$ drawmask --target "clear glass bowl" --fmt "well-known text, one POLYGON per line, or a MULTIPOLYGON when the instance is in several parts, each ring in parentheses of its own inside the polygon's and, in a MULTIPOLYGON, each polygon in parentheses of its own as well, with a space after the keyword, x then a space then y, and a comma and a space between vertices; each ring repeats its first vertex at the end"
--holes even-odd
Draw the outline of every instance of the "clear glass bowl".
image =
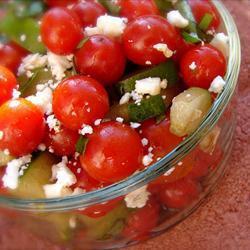
MULTIPOLYGON (((197 208, 215 186, 227 167, 226 162, 230 154, 235 124, 236 87, 240 65, 240 42, 236 26, 231 16, 220 1, 213 1, 219 11, 223 24, 221 28, 229 37, 230 51, 227 72, 225 79, 227 83, 224 90, 214 102, 211 109, 197 130, 183 141, 180 145, 152 166, 120 182, 99 190, 84 194, 57 199, 37 200, 23 200, 6 197, 0 197, 0 224, 1 232, 12 232, 9 240, 12 247, 16 249, 20 241, 25 249, 36 248, 38 243, 46 246, 50 242, 63 249, 108 249, 126 246, 157 235, 165 231, 186 217, 197 208), (149 209, 150 213, 143 214, 140 209, 128 209, 124 204, 124 195, 129 193, 149 183, 152 198, 165 190, 154 189, 154 180, 175 167, 187 157, 192 158, 199 168, 198 178, 199 182, 199 193, 187 202, 187 205, 180 209, 166 208, 155 198, 153 204, 149 209), (118 198, 119 205, 104 216, 96 218, 90 218, 80 213, 88 207, 99 204, 103 205, 109 200, 118 198), (135 215, 137 211, 145 220, 144 225, 140 225, 143 230, 135 230, 138 223, 126 230, 123 229, 128 225, 128 218, 135 215), (157 211, 157 219, 149 217, 154 215, 154 211, 157 211)), ((131 222, 136 223, 136 219, 131 222)))

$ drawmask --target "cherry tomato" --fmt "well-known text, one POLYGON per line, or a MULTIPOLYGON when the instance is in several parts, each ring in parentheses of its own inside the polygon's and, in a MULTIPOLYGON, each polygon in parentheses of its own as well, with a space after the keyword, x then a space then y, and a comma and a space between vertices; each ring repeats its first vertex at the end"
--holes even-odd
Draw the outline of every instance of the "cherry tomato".
POLYGON ((105 8, 100 4, 96 2, 92 1, 86 1, 84 2, 80 2, 73 7, 72 9, 78 16, 81 22, 83 28, 84 28, 88 26, 95 26, 98 17, 105 14, 107 12, 105 8))
POLYGON ((78 2, 78 0, 44 0, 47 5, 51 7, 58 7, 58 6, 62 7, 66 7, 73 4, 78 2))
POLYGON ((45 124, 43 114, 35 105, 25 99, 21 98, 15 100, 11 100, 7 102, 0 107, 0 129, 3 133, 3 137, 0 141, 0 150, 8 149, 12 155, 19 156, 28 154, 33 152, 41 142, 44 136, 45 130, 45 124))
POLYGON ((125 17, 130 21, 135 19, 140 16, 147 15, 160 15, 159 9, 157 7, 154 1, 155 0, 122 0, 120 4, 121 8, 120 12, 120 16, 125 17))
POLYGON ((129 215, 126 221, 125 227, 122 232, 122 235, 127 238, 132 239, 137 239, 142 237, 149 233, 157 224, 159 220, 159 212, 160 208, 158 202, 157 204, 156 200, 151 197, 147 203, 144 207, 136 210, 129 215))
POLYGON ((54 130, 50 131, 47 131, 45 139, 45 143, 47 147, 53 149, 54 153, 55 154, 59 156, 70 156, 74 154, 76 150, 75 149, 76 144, 79 138, 79 136, 78 132, 70 130, 64 127, 62 127, 59 132, 55 132, 54 130))
POLYGON ((0 49, 0 65, 6 67, 15 73, 16 73, 20 64, 22 60, 28 53, 28 51, 21 47, 17 44, 13 42, 11 42, 4 44, 0 49))
POLYGON ((141 133, 142 138, 144 138, 148 139, 149 143, 149 145, 153 147, 154 149, 154 154, 156 158, 165 156, 168 153, 175 148, 178 144, 182 142, 182 137, 179 137, 171 133, 169 129, 170 127, 170 121, 169 117, 167 117, 161 122, 157 124, 157 122, 153 119, 146 120, 141 126, 142 134, 141 133))
POLYGON ((45 13, 42 19, 41 30, 41 34, 42 40, 49 50, 56 54, 68 54, 72 53, 79 43, 83 36, 82 30, 81 26, 80 21, 73 11, 69 10, 70 9, 60 7, 56 7, 49 10, 45 13))
POLYGON ((181 72, 183 78, 186 84, 190 87, 199 87, 208 89, 211 83, 215 77, 220 76, 224 77, 226 70, 226 61, 222 53, 211 45, 199 45, 188 51, 182 58, 180 62, 181 72), (197 68, 193 69, 189 66, 194 62, 196 67, 197 68))
POLYGON ((211 1, 205 0, 188 0, 197 23, 200 23, 205 14, 211 14, 213 17, 213 19, 208 28, 209 29, 216 29, 219 27, 220 23, 220 16, 217 10, 211 1))
POLYGON ((160 193, 160 199, 161 201, 166 207, 179 209, 182 208, 186 207, 188 205, 198 197, 200 190, 198 183, 190 179, 184 178, 172 183, 166 183, 163 187, 160 193))
POLYGON ((17 82, 16 78, 12 72, 7 68, 2 66, 0 66, 0 105, 1 105, 8 100, 12 98, 13 89, 17 88, 17 82))
POLYGON ((111 183, 119 181, 129 176, 140 168, 143 153, 143 149, 140 138, 136 131, 127 125, 112 121, 110 122, 103 123, 96 128, 93 134, 89 135, 89 141, 85 153, 80 158, 82 166, 90 176, 99 181, 104 182, 111 183))
POLYGON ((157 64, 166 60, 167 59, 161 51, 156 50, 153 46, 159 43, 167 44, 168 48, 174 51, 178 49, 181 39, 182 39, 179 33, 172 25, 168 23, 166 19, 160 16, 152 15, 142 16, 129 23, 123 34, 123 44, 125 53, 128 58, 129 59, 136 64, 143 65, 147 65, 149 61, 153 65, 157 64))
POLYGON ((101 84, 92 78, 78 75, 78 76, 69 77, 60 83, 55 90, 53 94, 53 110, 56 116, 62 123, 65 127, 73 130, 77 130, 81 128, 84 124, 91 124, 97 119, 102 119, 108 110, 109 108, 109 103, 108 96, 106 91, 101 84))
POLYGON ((121 47, 118 42, 116 42, 105 36, 101 35, 94 35, 89 38, 80 49, 76 51, 75 56, 75 62, 77 70, 82 74, 89 75, 99 81, 104 85, 110 85, 116 83, 123 74, 125 69, 126 60, 121 47))

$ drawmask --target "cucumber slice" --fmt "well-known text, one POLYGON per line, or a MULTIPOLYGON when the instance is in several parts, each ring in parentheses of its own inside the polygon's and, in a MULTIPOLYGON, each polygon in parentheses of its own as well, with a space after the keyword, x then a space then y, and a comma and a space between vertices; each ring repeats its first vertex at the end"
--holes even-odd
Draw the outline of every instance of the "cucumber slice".
POLYGON ((128 215, 130 211, 129 210, 123 202, 115 208, 110 212, 104 216, 99 218, 93 218, 83 215, 79 215, 79 219, 87 229, 87 235, 92 239, 99 240, 103 239, 107 239, 111 237, 119 234, 122 230, 124 225, 124 221, 128 215))
POLYGON ((29 168, 25 171, 24 175, 19 178, 19 184, 17 188, 13 190, 10 190, 10 193, 17 197, 22 198, 34 199, 41 198, 45 198, 43 187, 43 185, 48 184, 50 183, 50 179, 52 174, 51 169, 52 165, 56 164, 58 161, 53 155, 47 152, 43 152, 31 162, 29 168))
POLYGON ((0 167, 5 166, 9 163, 7 162, 9 162, 14 159, 14 157, 10 155, 5 154, 3 151, 0 151, 0 167))
POLYGON ((168 61, 152 67, 134 74, 119 82, 117 86, 118 86, 119 90, 120 93, 123 94, 127 92, 130 92, 135 89, 135 81, 138 80, 150 77, 158 77, 162 79, 167 79, 169 87, 177 83, 179 79, 178 74, 178 72, 176 66, 172 60, 168 60, 168 61))

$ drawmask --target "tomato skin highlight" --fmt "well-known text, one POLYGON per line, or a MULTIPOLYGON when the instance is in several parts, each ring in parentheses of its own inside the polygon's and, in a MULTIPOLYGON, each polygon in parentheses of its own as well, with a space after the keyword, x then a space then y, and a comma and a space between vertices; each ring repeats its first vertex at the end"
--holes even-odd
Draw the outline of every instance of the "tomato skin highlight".
POLYGON ((82 27, 84 28, 88 26, 95 26, 98 17, 107 13, 106 9, 100 4, 96 2, 92 1, 88 1, 84 2, 80 2, 73 6, 72 11, 74 11, 80 19, 82 27))
POLYGON ((15 73, 17 73, 18 68, 21 63, 22 59, 29 53, 28 51, 21 47, 17 44, 13 42, 9 42, 9 43, 4 44, 2 48, 0 50, 0 65, 1 65, 8 68, 10 70, 15 73))
POLYGON ((45 139, 45 143, 47 148, 49 148, 53 149, 54 154, 58 155, 59 156, 72 156, 75 152, 75 146, 79 138, 79 134, 75 131, 70 130, 66 128, 62 127, 59 132, 55 132, 54 130, 51 131, 47 131, 45 139))
POLYGON ((56 7, 47 11, 44 15, 42 19, 41 28, 41 36, 43 42, 49 50, 56 54, 62 55, 66 55, 72 53, 75 49, 83 37, 83 34, 81 26, 80 21, 77 16, 74 12, 66 8, 60 7, 56 7))
POLYGON ((77 70, 80 74, 89 75, 99 81, 105 86, 114 84, 120 79, 123 74, 125 69, 126 59, 119 43, 103 35, 95 35, 91 36, 81 48, 75 52, 75 63, 77 70))
POLYGON ((1 105, 8 100, 12 98, 13 91, 16 87, 17 89, 17 82, 16 78, 12 72, 7 68, 0 65, 0 105, 1 105))
POLYGON ((200 23, 202 19, 205 14, 211 14, 213 17, 213 19, 209 26, 207 30, 211 29, 215 29, 215 30, 219 27, 220 23, 220 16, 217 10, 211 1, 205 0, 188 0, 188 4, 189 3, 195 18, 197 23, 200 23))
POLYGON ((147 16, 142 16, 129 23, 124 31, 123 38, 123 45, 126 56, 130 60, 136 64, 143 65, 147 65, 147 62, 149 62, 153 65, 166 61, 167 59, 162 52, 156 50, 153 46, 159 43, 167 44, 168 48, 173 51, 178 49, 182 38, 181 37, 179 32, 164 18, 160 16, 154 15, 145 15, 147 16))
POLYGON ((120 4, 121 8, 120 12, 120 16, 125 17, 130 21, 134 20, 135 19, 140 16, 149 15, 160 15, 159 9, 157 7, 154 1, 152 0, 122 0, 120 4))
POLYGON ((84 125, 91 124, 97 119, 102 119, 107 112, 109 108, 109 103, 108 96, 106 91, 101 84, 94 79, 86 76, 81 76, 77 75, 77 76, 70 77, 64 80, 58 85, 53 94, 53 102, 52 104, 55 115, 62 123, 65 127, 72 130, 76 130, 80 129, 84 125))
POLYGON ((180 66, 181 72, 183 79, 187 86, 192 87, 198 87, 208 89, 211 83, 215 77, 219 76, 223 77, 226 72, 226 61, 222 53, 211 45, 206 44, 205 46, 200 45, 193 48, 186 53, 182 58, 180 62, 180 66), (194 62, 196 66, 194 70, 189 67, 194 62))
POLYGON ((101 182, 108 183, 113 183, 121 180, 129 176, 140 168, 143 154, 143 149, 140 138, 136 131, 127 125, 111 121, 102 124, 95 128, 94 133, 88 136, 89 140, 85 153, 80 157, 81 165, 91 177, 101 182), (129 143, 129 147, 126 147, 127 143, 129 143))
POLYGON ((16 100, 11 100, 7 102, 0 107, 0 129, 3 133, 3 137, 0 141, 0 150, 8 149, 11 155, 20 156, 28 154, 33 152, 41 142, 43 139, 45 131, 45 124, 43 114, 35 105, 25 99, 21 98, 16 100))

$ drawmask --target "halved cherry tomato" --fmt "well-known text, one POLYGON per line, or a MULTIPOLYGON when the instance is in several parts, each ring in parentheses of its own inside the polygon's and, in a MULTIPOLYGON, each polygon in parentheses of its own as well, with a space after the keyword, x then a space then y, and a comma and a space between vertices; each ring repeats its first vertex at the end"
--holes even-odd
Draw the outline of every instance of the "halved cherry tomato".
POLYGON ((79 136, 78 132, 70 130, 64 127, 60 127, 60 131, 57 132, 53 130, 51 131, 47 131, 45 139, 45 143, 47 147, 53 149, 54 153, 55 154, 59 156, 70 156, 74 154, 76 150, 75 147, 77 142, 79 138, 79 136))
POLYGON ((140 16, 147 15, 160 15, 159 9, 157 7, 154 1, 155 0, 122 0, 120 4, 121 8, 120 12, 120 16, 125 17, 130 21, 134 20, 135 19, 140 16))
POLYGON ((56 54, 68 54, 72 53, 79 43, 82 38, 83 38, 83 34, 81 26, 80 21, 77 16, 74 12, 66 8, 60 7, 56 7, 47 11, 44 15, 42 19, 41 30, 41 36, 43 42, 49 50, 56 54))
POLYGON ((0 49, 0 65, 6 67, 15 73, 16 73, 20 64, 22 60, 29 52, 17 44, 13 42, 11 42, 4 44, 0 49))
POLYGON ((185 207, 188 205, 198 197, 200 190, 200 188, 197 182, 187 178, 184 178, 172 183, 166 183, 166 184, 162 186, 162 189, 160 193, 160 200, 166 207, 180 209, 185 207))
POLYGON ((122 234, 125 237, 131 239, 141 239, 141 238, 146 236, 157 224, 159 220, 159 212, 160 208, 158 202, 152 197, 150 197, 150 198, 146 205, 142 208, 136 210, 130 214, 126 220, 125 228, 123 229, 122 234))
POLYGON ((109 106, 109 102, 107 93, 101 84, 92 78, 78 75, 78 76, 69 77, 60 83, 55 90, 53 94, 53 110, 56 116, 62 123, 65 127, 74 130, 78 130, 84 125, 88 124, 92 124, 96 119, 102 119, 108 110, 109 106))
POLYGON ((105 14, 107 12, 105 8, 100 4, 98 2, 92 1, 83 1, 85 2, 80 2, 73 6, 72 10, 77 14, 81 22, 83 28, 87 27, 88 26, 95 26, 98 17, 105 14))
POLYGON ((102 124, 95 128, 94 133, 88 136, 89 140, 85 153, 80 158, 82 166, 90 176, 101 182, 111 183, 119 181, 129 176, 140 168, 143 153, 143 149, 140 138, 136 131, 127 125, 111 121, 102 124))
POLYGON ((197 23, 200 23, 205 14, 209 14, 213 16, 213 19, 208 28, 209 29, 214 28, 212 29, 216 29, 219 27, 220 23, 220 16, 217 10, 211 1, 207 0, 188 0, 197 23))
POLYGON ((78 2, 78 0, 44 0, 47 5, 51 7, 66 7, 73 4, 78 2))
POLYGON ((119 43, 103 35, 94 35, 89 38, 80 49, 75 52, 75 62, 77 70, 82 74, 91 76, 99 81, 104 85, 110 85, 116 83, 120 78, 123 74, 125 69, 126 59, 119 43))
POLYGON ((33 152, 41 142, 44 136, 45 130, 45 124, 43 114, 40 109, 30 102, 25 99, 21 98, 16 100, 11 100, 7 102, 0 107, 0 129, 3 133, 3 137, 0 141, 0 150, 8 149, 12 155, 19 156, 25 155, 33 152))
POLYGON ((182 38, 177 30, 164 18, 160 16, 154 15, 148 15, 146 16, 142 16, 129 23, 123 34, 123 44, 125 53, 128 58, 129 59, 136 64, 142 65, 146 65, 149 63, 152 65, 154 65, 167 60, 167 59, 162 52, 157 50, 153 46, 160 43, 166 44, 170 50, 174 51, 178 49, 182 38))
POLYGON ((210 45, 206 44, 206 45, 197 46, 188 51, 182 58, 180 62, 181 73, 186 84, 190 87, 199 87, 208 89, 211 83, 215 77, 219 76, 224 77, 226 70, 226 61, 222 53, 214 47, 210 45), (195 69, 192 69, 190 65, 193 63, 195 63, 195 69))
POLYGON ((8 100, 12 98, 13 92, 14 89, 17 88, 17 82, 16 78, 12 72, 7 68, 2 66, 0 66, 0 105, 1 105, 8 100))

